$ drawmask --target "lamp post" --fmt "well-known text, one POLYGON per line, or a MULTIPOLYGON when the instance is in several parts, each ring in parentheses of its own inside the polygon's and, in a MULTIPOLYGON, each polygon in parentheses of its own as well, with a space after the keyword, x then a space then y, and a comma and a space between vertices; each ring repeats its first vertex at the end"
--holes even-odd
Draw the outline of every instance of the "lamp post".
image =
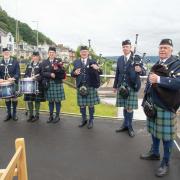
POLYGON ((91 39, 88 39, 89 49, 91 48, 91 39))
POLYGON ((36 23, 36 28, 37 34, 36 39, 37 45, 36 46, 38 47, 36 47, 38 51, 39 41, 38 34, 39 22, 40 21, 31 21, 35 23, 36 23))

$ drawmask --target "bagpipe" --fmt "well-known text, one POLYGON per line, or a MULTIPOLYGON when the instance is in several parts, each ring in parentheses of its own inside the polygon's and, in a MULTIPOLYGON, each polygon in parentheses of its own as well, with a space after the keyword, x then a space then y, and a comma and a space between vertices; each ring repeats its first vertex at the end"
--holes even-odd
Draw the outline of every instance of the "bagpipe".
POLYGON ((139 90, 141 86, 141 82, 139 72, 138 74, 135 70, 135 66, 140 66, 143 72, 144 71, 148 68, 144 67, 144 65, 148 63, 150 60, 145 57, 146 53, 143 53, 143 56, 141 56, 137 54, 137 50, 138 34, 136 34, 135 42, 134 46, 134 50, 131 52, 132 56, 131 61, 131 66, 128 72, 128 81, 130 85, 135 91, 139 91, 139 90))
MULTIPOLYGON (((167 88, 161 87, 156 84, 153 84, 152 87, 160 98, 161 98, 162 102, 167 106, 169 110, 175 113, 179 107, 180 105, 180 90, 170 90, 167 88)), ((153 65, 150 71, 150 73, 154 73, 158 75, 159 76, 174 78, 180 75, 180 74, 175 72, 179 69, 180 69, 180 65, 176 66, 173 70, 170 70, 170 67, 179 60, 177 58, 173 58, 173 60, 167 64, 157 64, 153 65)))
POLYGON ((55 72, 55 81, 56 79, 59 80, 66 79, 66 72, 64 67, 64 63, 60 58, 56 58, 52 64, 53 72, 54 74, 55 72))

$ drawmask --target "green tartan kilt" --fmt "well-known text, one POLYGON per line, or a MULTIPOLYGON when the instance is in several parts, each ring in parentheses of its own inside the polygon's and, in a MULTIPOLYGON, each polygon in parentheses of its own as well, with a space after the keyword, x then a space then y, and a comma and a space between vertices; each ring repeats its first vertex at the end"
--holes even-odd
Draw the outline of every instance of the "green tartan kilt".
POLYGON ((138 109, 138 96, 137 92, 135 92, 131 87, 129 90, 129 95, 127 99, 123 99, 123 98, 119 93, 119 89, 117 89, 117 93, 116 104, 117 107, 124 107, 128 109, 138 109))
POLYGON ((92 87, 88 87, 89 94, 86 96, 81 96, 79 91, 79 87, 77 90, 77 102, 78 106, 92 106, 100 103, 100 99, 98 95, 97 89, 92 87))
POLYGON ((166 140, 174 140, 176 136, 176 118, 176 114, 172 113, 173 112, 168 111, 156 106, 157 112, 157 117, 155 119, 147 118, 147 128, 148 132, 152 134, 155 137, 159 139, 166 140))
POLYGON ((55 81, 51 80, 50 79, 49 86, 49 87, 45 94, 46 100, 49 101, 60 101, 65 100, 65 96, 63 84, 61 83, 55 83, 55 81))

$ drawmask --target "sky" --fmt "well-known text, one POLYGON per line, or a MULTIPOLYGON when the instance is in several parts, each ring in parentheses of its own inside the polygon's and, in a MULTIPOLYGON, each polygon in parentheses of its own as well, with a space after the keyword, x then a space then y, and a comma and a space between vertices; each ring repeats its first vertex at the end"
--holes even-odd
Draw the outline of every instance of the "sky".
POLYGON ((121 42, 126 39, 130 39, 133 45, 135 40, 135 35, 139 33, 137 47, 137 51, 141 53, 145 52, 149 55, 158 55, 158 46, 161 39, 165 38, 169 38, 173 40, 174 48, 174 54, 180 51, 180 0, 111 0, 34 0, 0 0, 0 5, 10 16, 18 19, 23 22, 27 23, 31 28, 36 29, 37 27, 37 23, 31 21, 38 21, 38 30, 52 39, 55 43, 59 44, 59 43, 74 49, 78 46, 82 44, 88 45, 88 39, 91 39, 91 45, 97 54, 101 54, 104 56, 112 56, 121 54, 121 42))

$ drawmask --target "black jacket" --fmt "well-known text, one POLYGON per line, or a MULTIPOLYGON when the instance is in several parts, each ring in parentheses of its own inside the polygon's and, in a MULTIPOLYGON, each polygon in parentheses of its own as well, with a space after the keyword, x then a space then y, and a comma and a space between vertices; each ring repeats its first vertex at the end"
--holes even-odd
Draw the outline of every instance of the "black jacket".
POLYGON ((57 65, 62 61, 58 59, 54 59, 53 63, 51 64, 50 60, 48 58, 46 61, 45 59, 42 63, 42 69, 41 73, 42 79, 47 81, 54 80, 56 84, 57 83, 62 83, 62 81, 65 77, 65 72, 66 74, 64 67, 62 66, 58 66, 58 69, 56 70, 54 70, 53 65, 57 65), (51 78, 51 73, 55 73, 55 78, 51 78))
POLYGON ((133 58, 132 53, 129 59, 125 65, 124 56, 121 56, 118 58, 116 71, 114 84, 113 87, 114 88, 118 88, 122 84, 125 82, 125 83, 136 91, 138 91, 139 90, 141 86, 140 75, 145 75, 146 73, 145 69, 143 67, 143 63, 139 64, 142 69, 142 72, 139 73, 135 71, 134 62, 133 63, 133 58))
POLYGON ((37 75, 39 76, 36 76, 36 80, 39 82, 41 82, 42 78, 41 72, 42 70, 41 63, 39 62, 35 65, 34 66, 33 62, 32 62, 28 64, 26 68, 24 77, 26 78, 27 77, 31 77, 32 76, 32 72, 34 69, 34 75, 37 75))
POLYGON ((17 84, 20 77, 20 69, 19 62, 17 60, 10 58, 10 60, 8 64, 9 65, 6 65, 4 59, 2 59, 2 61, 0 63, 0 79, 4 79, 5 75, 5 67, 7 66, 9 76, 12 78, 13 78, 17 79, 15 81, 17 84))
MULTIPOLYGON (((93 64, 97 64, 95 60, 89 59, 88 58, 87 63, 85 67, 86 75, 85 80, 85 84, 89 86, 90 87, 98 88, 100 85, 100 74, 102 74, 102 71, 100 70, 98 71, 92 68, 91 65, 93 64)), ((71 73, 71 76, 76 78, 76 86, 79 87, 84 83, 84 78, 83 73, 78 74, 80 75, 75 75, 74 73, 76 69, 81 68, 82 70, 83 66, 81 59, 76 59, 78 60, 75 60, 73 64, 74 66, 74 67, 71 73)))

